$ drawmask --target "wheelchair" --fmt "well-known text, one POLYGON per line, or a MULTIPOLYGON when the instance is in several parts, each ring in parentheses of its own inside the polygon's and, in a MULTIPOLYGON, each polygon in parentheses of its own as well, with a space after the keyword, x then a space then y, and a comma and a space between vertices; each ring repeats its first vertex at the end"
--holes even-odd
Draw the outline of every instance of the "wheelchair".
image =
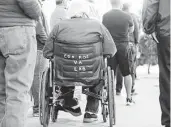
MULTIPOLYGON (((57 108, 59 107, 57 106, 61 105, 61 101, 59 98, 61 95, 60 87, 68 85, 73 87, 78 85, 83 87, 82 92, 82 93, 100 100, 101 104, 101 112, 103 119, 104 122, 110 121, 109 122, 110 127, 114 127, 112 126, 115 125, 116 121, 115 112, 115 100, 114 71, 108 66, 107 59, 109 55, 104 56, 101 52, 102 52, 101 48, 102 43, 98 42, 99 43, 89 44, 67 44, 63 43, 59 42, 61 43, 54 43, 54 53, 53 58, 49 60, 49 67, 43 72, 41 80, 39 95, 39 115, 40 122, 43 127, 48 127, 50 120, 52 120, 52 122, 56 122, 58 117, 58 112, 61 110, 57 108), (98 66, 98 67, 97 71, 95 72, 96 76, 89 75, 87 79, 87 77, 85 77, 88 72, 88 71, 86 72, 84 67, 83 66, 75 72, 79 73, 75 75, 72 73, 70 73, 70 78, 64 76, 64 75, 68 75, 68 73, 64 74, 60 74, 61 69, 64 63, 65 64, 65 59, 71 59, 69 60, 73 62, 71 54, 73 54, 67 50, 67 46, 68 47, 73 50, 77 50, 77 54, 74 54, 76 59, 86 61, 86 57, 91 57, 91 54, 87 55, 88 54, 84 55, 87 50, 88 53, 88 48, 92 47, 94 53, 94 50, 98 50, 99 54, 103 64, 98 66), (88 91, 88 88, 93 86, 92 81, 94 81, 95 80, 102 80, 103 82, 101 85, 99 94, 96 94, 92 92, 88 91), (81 75, 78 74, 82 72, 80 71, 85 72, 81 75), (83 49, 85 49, 84 51, 83 53, 83 49), (62 61, 64 62, 59 62, 62 61)), ((78 69, 80 65, 75 63, 75 64, 78 69)), ((93 66, 91 67, 89 71, 90 71, 95 68, 93 66)))

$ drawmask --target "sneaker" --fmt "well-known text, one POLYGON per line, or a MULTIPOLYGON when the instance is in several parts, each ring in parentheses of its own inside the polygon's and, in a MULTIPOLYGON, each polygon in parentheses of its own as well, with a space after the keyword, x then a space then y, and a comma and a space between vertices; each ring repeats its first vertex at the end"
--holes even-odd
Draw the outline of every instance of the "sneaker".
POLYGON ((93 113, 92 114, 87 112, 87 113, 84 114, 84 117, 83 122, 85 123, 89 123, 97 121, 98 119, 97 115, 93 113))
POLYGON ((33 117, 39 117, 39 110, 38 106, 33 106, 33 117))
POLYGON ((131 106, 131 105, 135 104, 135 103, 131 97, 131 99, 129 98, 126 99, 126 104, 127 106, 131 106))
POLYGON ((33 113, 33 117, 39 117, 39 113, 33 113))
POLYGON ((82 115, 80 106, 78 105, 71 107, 66 107, 68 106, 63 107, 64 109, 64 111, 68 112, 74 116, 78 116, 82 115))

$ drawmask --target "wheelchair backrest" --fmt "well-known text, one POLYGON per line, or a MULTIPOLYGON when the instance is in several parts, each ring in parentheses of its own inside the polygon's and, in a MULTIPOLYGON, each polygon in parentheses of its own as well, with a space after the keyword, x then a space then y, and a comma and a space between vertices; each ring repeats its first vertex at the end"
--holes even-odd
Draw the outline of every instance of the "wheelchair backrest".
POLYGON ((55 60, 54 64, 55 72, 55 76, 57 79, 71 81, 78 82, 83 80, 87 82, 101 78, 101 71, 103 64, 103 57, 102 42, 91 43, 85 44, 75 44, 69 43, 55 42, 54 45, 54 60, 55 60))

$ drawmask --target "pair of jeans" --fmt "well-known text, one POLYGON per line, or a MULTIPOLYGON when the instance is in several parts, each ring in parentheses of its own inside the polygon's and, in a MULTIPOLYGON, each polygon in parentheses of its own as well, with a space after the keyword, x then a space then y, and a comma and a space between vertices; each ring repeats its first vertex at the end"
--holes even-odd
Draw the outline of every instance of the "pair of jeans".
POLYGON ((159 72, 159 82, 160 94, 159 99, 162 113, 161 120, 162 125, 169 126, 170 126, 170 36, 168 37, 157 36, 159 43, 157 44, 158 52, 158 56, 159 72))
POLYGON ((0 127, 26 127, 26 122, 27 114, 29 106, 29 91, 31 87, 33 79, 34 71, 36 60, 37 46, 35 28, 30 26, 17 26, 13 27, 8 27, 0 28, 0 127))
MULTIPOLYGON (((65 104, 63 105, 70 107, 72 107, 78 104, 76 100, 74 99, 73 98, 73 92, 68 92, 71 91, 75 88, 73 87, 61 87, 61 90, 62 94, 69 93, 64 96, 63 97, 64 101, 65 99, 65 104)), ((98 111, 99 104, 99 100, 94 98, 95 97, 87 96, 87 102, 85 111, 87 112, 91 112, 96 114, 98 111)), ((89 91, 94 93, 97 94, 101 91, 98 91, 95 89, 95 85, 94 87, 90 87, 89 90, 89 91)))
POLYGON ((41 50, 37 50, 36 66, 35 67, 34 73, 34 77, 31 89, 31 91, 34 101, 33 112, 36 111, 38 112, 39 104, 39 87, 41 79, 41 77, 46 68, 48 64, 47 58, 46 60, 43 56, 43 52, 41 50))

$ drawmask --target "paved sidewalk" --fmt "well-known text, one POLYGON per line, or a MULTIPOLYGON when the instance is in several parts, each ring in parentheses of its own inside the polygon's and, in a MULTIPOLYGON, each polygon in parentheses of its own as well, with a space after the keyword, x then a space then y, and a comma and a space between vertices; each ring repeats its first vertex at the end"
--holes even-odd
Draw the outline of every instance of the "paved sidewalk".
MULTIPOLYGON (((141 73, 138 73, 139 78, 136 82, 136 90, 138 94, 137 96, 133 96, 136 102, 136 104, 130 107, 126 106, 125 105, 125 89, 122 90, 122 92, 121 96, 116 96, 116 122, 117 122, 115 127, 161 127, 160 124, 160 116, 159 95, 158 78, 157 69, 159 68, 155 67, 157 68, 152 68, 152 70, 151 75, 147 75, 145 71, 141 71, 141 73)), ((101 115, 99 113, 99 121, 95 123, 91 124, 84 124, 82 123, 83 115, 80 117, 74 117, 68 113, 60 112, 58 121, 54 124, 50 123, 49 127, 108 127, 109 125, 108 123, 104 123, 103 124, 101 115)), ((30 109, 28 117, 28 127, 41 127, 40 123, 38 118, 33 118, 31 109, 30 109)), ((85 103, 85 96, 82 97, 82 101, 81 103, 83 111, 84 111, 85 103)), ((141 67, 137 69, 140 70, 141 67)))

